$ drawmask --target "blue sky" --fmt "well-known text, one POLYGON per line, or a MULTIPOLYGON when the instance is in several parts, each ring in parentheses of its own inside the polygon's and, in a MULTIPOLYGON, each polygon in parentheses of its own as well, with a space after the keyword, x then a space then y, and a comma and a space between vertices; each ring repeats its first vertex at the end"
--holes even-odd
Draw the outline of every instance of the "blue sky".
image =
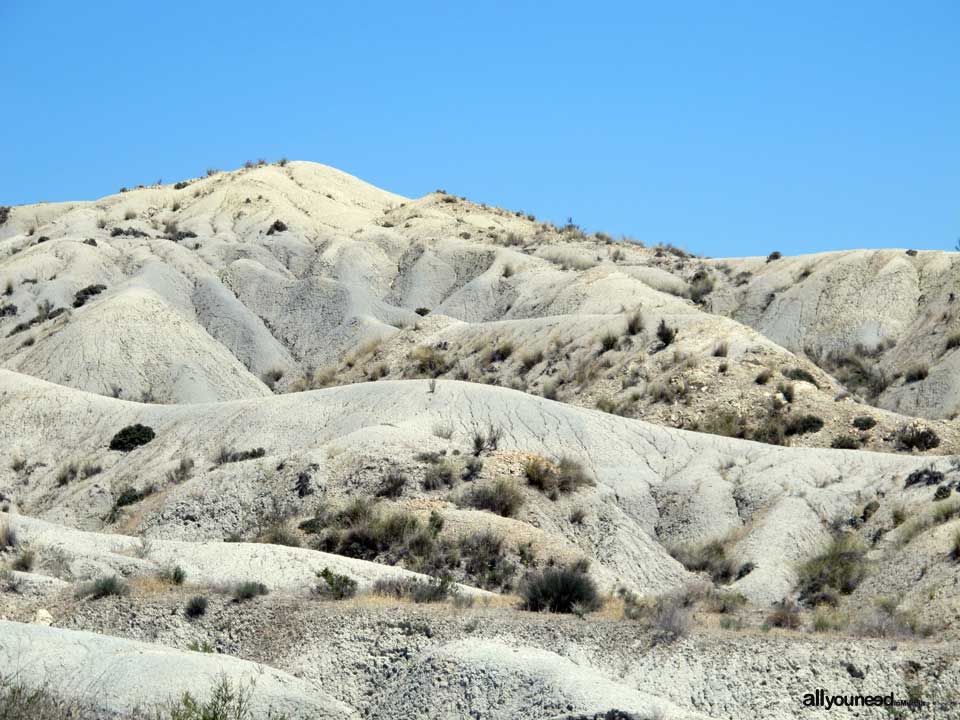
POLYGON ((235 168, 248 159, 289 157, 330 164, 392 191, 415 197, 440 187, 469 198, 651 242, 670 242, 710 256, 808 252, 855 247, 953 248, 960 233, 960 2, 935 2, 805 2, 441 3, 170 1, 163 3, 0 0, 0 136, 3 148, 0 204, 96 198, 134 184, 193 177, 210 167, 235 168))

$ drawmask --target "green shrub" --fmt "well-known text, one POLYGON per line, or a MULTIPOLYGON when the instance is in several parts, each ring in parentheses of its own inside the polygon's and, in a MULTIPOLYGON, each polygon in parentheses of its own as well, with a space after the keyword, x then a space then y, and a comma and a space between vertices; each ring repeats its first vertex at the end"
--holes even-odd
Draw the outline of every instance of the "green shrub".
POLYGON ((863 431, 868 430, 876 426, 877 422, 872 416, 858 416, 853 419, 853 424, 856 429, 863 431))
POLYGON ((409 599, 416 603, 433 603, 445 601, 456 593, 456 589, 451 580, 445 576, 427 581, 414 578, 401 578, 379 579, 374 583, 373 591, 378 594, 399 599, 404 598, 409 599))
POLYGON ((513 517, 523 504, 523 495, 512 480, 501 478, 492 483, 475 486, 461 498, 461 502, 467 506, 483 510, 488 510, 504 517, 513 517))
POLYGON ((769 263, 778 260, 782 258, 782 253, 779 251, 772 251, 767 257, 766 262, 769 263))
POLYGON ((800 367, 796 367, 783 371, 783 375, 789 379, 796 381, 800 381, 809 383, 819 388, 819 385, 812 374, 808 371, 800 367))
POLYGON ((521 366, 524 372, 528 372, 545 359, 544 358, 544 354, 542 350, 534 350, 523 354, 521 357, 521 366))
POLYGON ((407 482, 407 478, 405 474, 395 468, 387 472, 375 493, 376 497, 396 498, 400 497, 407 482))
POLYGON ((123 428, 114 435, 109 445, 110 449, 123 452, 128 452, 136 448, 146 444, 155 438, 155 433, 152 428, 141 424, 135 424, 123 428))
POLYGON ((705 299, 714 289, 714 280, 710 277, 704 274, 699 277, 695 277, 690 284, 687 293, 688 297, 694 302, 701 305, 705 299))
POLYGON ((435 378, 449 371, 452 365, 447 359, 443 352, 434 348, 426 346, 419 346, 411 352, 410 357, 414 364, 416 371, 421 375, 435 378))
POLYGON ((18 539, 16 531, 6 522, 0 522, 0 550, 4 550, 8 548, 12 548, 16 547, 18 543, 18 539))
POLYGON ((784 400, 788 403, 793 403, 795 396, 795 389, 793 383, 778 383, 777 388, 777 392, 783 396, 784 400))
POLYGON ((470 457, 465 462, 461 474, 461 478, 465 481, 471 481, 478 478, 483 468, 483 461, 475 457, 470 457))
POLYGON ((823 428, 824 424, 822 419, 812 414, 806 414, 792 417, 787 420, 784 433, 788 436, 808 434, 817 432, 823 428))
POLYGON ((847 435, 841 435, 833 438, 831 442, 831 448, 838 449, 857 449, 860 447, 860 443, 858 439, 847 435))
POLYGON ((101 284, 87 286, 76 292, 73 303, 73 308, 79 308, 85 305, 88 300, 106 290, 106 286, 101 284))
POLYGON ((611 332, 606 332, 601 338, 601 353, 605 353, 617 349, 619 342, 619 338, 611 332))
POLYGON ((528 574, 520 588, 521 602, 521 609, 537 612, 546 611, 556 613, 572 613, 576 607, 594 610, 600 607, 601 601, 595 584, 586 572, 581 567, 551 567, 528 574))
POLYGON ((747 431, 746 420, 734 411, 713 409, 705 419, 703 423, 696 428, 699 431, 720 436, 742 438, 746 437, 747 431))
POLYGON ((30 572, 33 568, 35 560, 35 553, 32 549, 25 548, 17 555, 12 564, 12 569, 17 571, 26 572, 30 572))
POLYGON ((847 595, 854 591, 866 575, 867 569, 864 549, 856 538, 849 536, 842 536, 833 540, 825 551, 804 563, 799 569, 797 589, 801 600, 810 605, 825 603, 835 605, 840 594, 847 595))
POLYGON ((462 537, 459 542, 458 548, 464 562, 465 573, 480 587, 491 590, 510 590, 511 582, 517 567, 505 557, 503 546, 504 542, 503 538, 488 530, 481 530, 462 537))
POLYGON ((162 568, 158 573, 158 577, 165 582, 175 585, 182 585, 186 578, 186 572, 181 566, 177 565, 175 566, 171 565, 162 568))
POLYGON ((206 597, 202 596, 193 596, 187 603, 184 611, 187 618, 193 619, 204 615, 208 606, 208 601, 206 597))
POLYGON ((215 465, 220 465, 245 461, 264 457, 266 453, 265 449, 261 447, 241 451, 230 448, 226 446, 222 446, 214 459, 215 465))
POLYGON ((913 365, 905 374, 904 379, 905 383, 914 383, 925 379, 928 377, 929 371, 928 366, 924 364, 913 365))
POLYGON ((352 597, 356 594, 357 586, 357 582, 348 576, 332 572, 329 568, 325 567, 322 571, 317 572, 317 576, 321 580, 323 584, 317 586, 316 591, 319 595, 337 600, 347 599, 352 597))
POLYGON ((301 542, 299 536, 290 528, 284 523, 276 523, 268 528, 258 537, 257 541, 261 543, 278 545, 290 547, 301 547, 301 542))
POLYGON ((139 491, 131 486, 127 486, 122 489, 118 495, 114 503, 114 510, 137 503, 155 492, 156 488, 152 483, 139 491))
POLYGON ((670 554, 688 569, 694 572, 706 572, 715 583, 728 583, 733 579, 736 569, 732 560, 727 557, 725 545, 720 540, 713 540, 700 545, 681 545, 670 549, 670 554))
POLYGON ((473 437, 473 455, 477 457, 484 452, 492 452, 497 450, 502 433, 501 429, 494 427, 492 424, 488 426, 486 433, 482 431, 475 431, 473 437))
POLYGON ((756 377, 754 382, 759 385, 764 385, 768 383, 772 376, 772 371, 769 369, 763 369, 756 377))
POLYGON ((784 599, 775 604, 772 610, 766 619, 767 624, 773 627, 792 629, 797 629, 800 625, 800 608, 796 603, 788 599, 784 599))
POLYGON ((456 478, 456 473, 453 465, 448 459, 444 459, 429 465, 425 472, 422 484, 424 489, 430 491, 453 486, 456 478))
POLYGON ((656 331, 656 335, 665 348, 674 342, 677 332, 675 328, 669 327, 664 319, 661 319, 656 331))
POLYGON ((560 493, 573 493, 582 487, 595 485, 595 481, 589 476, 581 463, 565 455, 555 464, 539 456, 531 456, 524 465, 524 473, 528 484, 538 489, 552 499, 557 499, 560 493))
POLYGON ((910 424, 903 427, 898 431, 897 438, 899 448, 906 450, 917 450, 924 451, 936 448, 940 445, 940 440, 935 431, 929 428, 913 424, 910 424))
POLYGON ((98 599, 110 596, 121 596, 125 595, 129 592, 128 588, 122 579, 116 575, 102 577, 91 582, 81 585, 76 592, 76 597, 81 598, 98 599))
POLYGON ((269 592, 268 588, 262 583, 253 581, 245 581, 238 584, 233 588, 232 594, 236 602, 241 602, 249 600, 259 596, 267 595, 269 592))

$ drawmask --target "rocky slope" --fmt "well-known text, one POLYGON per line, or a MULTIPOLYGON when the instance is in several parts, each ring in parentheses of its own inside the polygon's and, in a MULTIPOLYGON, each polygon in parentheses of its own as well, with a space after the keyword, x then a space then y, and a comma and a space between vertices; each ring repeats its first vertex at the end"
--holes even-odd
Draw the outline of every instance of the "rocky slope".
MULTIPOLYGON (((97 717, 125 717, 186 692, 208 698, 219 679, 250 688, 255 718, 272 710, 293 717, 597 718, 752 718, 831 717, 827 708, 800 709, 805 692, 889 694, 928 702, 913 717, 958 717, 960 466, 949 454, 959 441, 948 396, 950 351, 926 361, 949 336, 951 299, 933 290, 952 276, 950 256, 890 251, 716 261, 582 233, 440 193, 409 201, 317 164, 286 163, 127 192, 98 201, 12 208, 0 232, 0 420, 0 698, 9 682, 56 690, 97 717), (563 613, 530 611, 530 583, 564 568, 571 586, 593 585, 600 598, 566 605, 563 613), (927 361, 928 376, 913 378, 912 365, 927 361)), ((891 717, 883 708, 862 708, 861 717, 891 717)))

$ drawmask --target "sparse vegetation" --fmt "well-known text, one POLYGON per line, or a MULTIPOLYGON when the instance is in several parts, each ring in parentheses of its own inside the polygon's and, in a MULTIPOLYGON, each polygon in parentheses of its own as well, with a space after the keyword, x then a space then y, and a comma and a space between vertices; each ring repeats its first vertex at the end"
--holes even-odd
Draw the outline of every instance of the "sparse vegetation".
POLYGON ((877 423, 873 417, 869 416, 858 416, 853 419, 853 424, 856 429, 863 431, 873 428, 877 423))

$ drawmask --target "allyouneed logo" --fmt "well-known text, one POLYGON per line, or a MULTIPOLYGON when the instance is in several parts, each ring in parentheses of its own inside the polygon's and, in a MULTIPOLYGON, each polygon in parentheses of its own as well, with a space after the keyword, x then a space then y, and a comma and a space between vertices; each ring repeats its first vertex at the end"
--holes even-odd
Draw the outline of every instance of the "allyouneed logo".
POLYGON ((825 690, 819 689, 814 692, 803 695, 802 701, 803 707, 820 707, 830 709, 837 707, 921 707, 927 704, 923 700, 916 699, 899 700, 895 698, 893 693, 881 695, 866 695, 854 694, 850 695, 830 694, 825 690))

